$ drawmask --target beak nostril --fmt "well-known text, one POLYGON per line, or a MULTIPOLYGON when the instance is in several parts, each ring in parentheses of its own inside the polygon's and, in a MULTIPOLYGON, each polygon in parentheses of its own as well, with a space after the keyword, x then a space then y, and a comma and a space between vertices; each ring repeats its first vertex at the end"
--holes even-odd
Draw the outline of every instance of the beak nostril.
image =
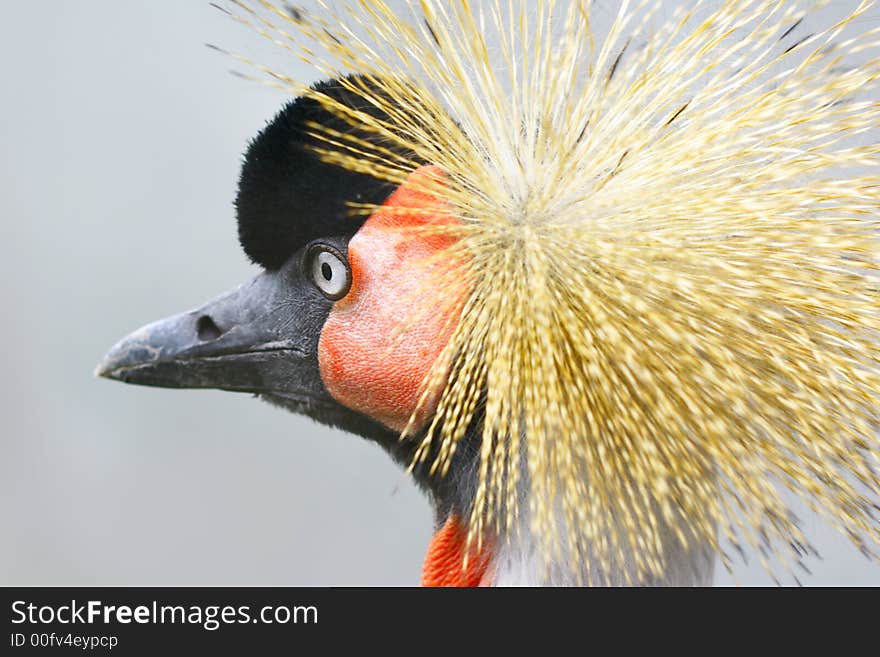
POLYGON ((206 315, 201 315, 197 321, 196 327, 198 337, 200 341, 208 341, 215 340, 221 336, 223 332, 216 324, 210 316, 206 315))

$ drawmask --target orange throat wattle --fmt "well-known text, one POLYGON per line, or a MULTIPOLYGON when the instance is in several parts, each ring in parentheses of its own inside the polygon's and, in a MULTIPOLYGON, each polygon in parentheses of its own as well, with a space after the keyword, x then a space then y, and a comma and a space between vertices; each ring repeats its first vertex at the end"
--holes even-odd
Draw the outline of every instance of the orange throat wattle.
POLYGON ((424 563, 421 584, 426 587, 470 587, 487 586, 491 584, 491 546, 484 545, 481 551, 470 550, 466 565, 465 563, 467 531, 455 515, 451 515, 444 524, 435 534, 429 546, 424 563))

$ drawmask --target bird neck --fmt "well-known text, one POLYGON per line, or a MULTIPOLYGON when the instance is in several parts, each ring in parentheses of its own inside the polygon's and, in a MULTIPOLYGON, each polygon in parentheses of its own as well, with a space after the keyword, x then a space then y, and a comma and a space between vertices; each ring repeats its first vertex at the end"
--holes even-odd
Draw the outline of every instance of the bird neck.
MULTIPOLYGON (((420 441, 402 441, 392 432, 381 433, 375 438, 402 464, 411 466, 415 481, 431 495, 440 525, 430 544, 424 562, 422 584, 428 586, 574 586, 586 583, 609 586, 638 585, 709 586, 714 576, 715 550, 706 542, 691 537, 686 546, 681 543, 675 530, 664 525, 661 516, 656 521, 664 558, 663 573, 658 576, 639 575, 634 555, 627 554, 617 563, 608 565, 595 554, 588 552, 579 560, 564 559, 550 560, 545 553, 546 543, 533 535, 528 517, 523 515, 517 528, 502 536, 495 536, 483 541, 479 549, 469 549, 467 542, 467 519, 471 514, 478 479, 482 416, 475 418, 459 445, 448 474, 441 476, 431 473, 433 452, 424 460, 412 466, 415 446, 420 441)), ((527 477, 523 475, 519 509, 529 509, 527 477)))
POLYGON ((429 546, 423 567, 422 585, 462 587, 491 586, 579 586, 585 583, 608 586, 638 585, 643 586, 710 586, 713 580, 715 556, 714 551, 708 543, 692 540, 685 546, 672 531, 661 532, 664 555, 664 568, 661 575, 638 574, 632 555, 624 555, 624 559, 611 565, 602 565, 596 555, 586 554, 581 562, 570 563, 567 559, 549 563, 538 542, 527 530, 518 531, 515 535, 485 541, 478 549, 468 546, 466 524, 453 512, 436 532, 429 546))

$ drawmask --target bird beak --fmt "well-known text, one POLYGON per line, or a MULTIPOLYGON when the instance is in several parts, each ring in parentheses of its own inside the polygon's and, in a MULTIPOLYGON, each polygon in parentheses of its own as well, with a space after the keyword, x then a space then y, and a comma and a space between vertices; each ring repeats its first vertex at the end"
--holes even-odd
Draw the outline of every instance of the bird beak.
POLYGON ((323 318, 291 303, 278 300, 285 293, 276 273, 264 273, 236 289, 217 298, 198 309, 163 319, 144 326, 120 341, 106 354, 96 370, 98 376, 134 384, 173 388, 210 388, 253 393, 290 393, 304 397, 322 396, 323 389, 318 372, 316 344, 323 318), (282 338, 281 330, 287 335, 294 338, 282 338))

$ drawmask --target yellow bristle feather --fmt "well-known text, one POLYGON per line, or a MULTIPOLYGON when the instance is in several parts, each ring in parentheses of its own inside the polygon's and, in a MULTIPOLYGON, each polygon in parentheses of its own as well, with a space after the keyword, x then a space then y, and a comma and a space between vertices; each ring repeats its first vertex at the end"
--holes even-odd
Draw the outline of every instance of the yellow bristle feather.
MULTIPOLYGON (((319 2, 324 15, 265 2, 233 2, 238 18, 329 76, 363 73, 380 94, 355 80, 346 83, 390 117, 386 122, 352 110, 268 68, 272 82, 297 94, 311 94, 347 121, 442 168, 446 178, 429 189, 447 202, 458 223, 426 230, 451 232, 458 241, 436 257, 449 281, 466 281, 469 291, 451 339, 425 382, 422 403, 439 394, 437 412, 416 454, 442 474, 478 408, 484 413, 478 483, 469 524, 471 545, 526 529, 539 540, 546 563, 571 562, 584 581, 603 583, 603 573, 630 559, 637 582, 664 572, 664 531, 723 550, 725 543, 768 549, 785 564, 799 560, 806 542, 788 510, 782 491, 791 490, 868 553, 880 542, 877 517, 880 404, 880 185, 877 135, 880 29, 844 37, 871 5, 859 3, 844 20, 787 48, 778 42, 813 6, 795 2, 736 0, 707 12, 698 4, 660 19, 662 3, 623 3, 601 44, 594 35, 593 2, 409 1, 402 15, 380 0, 319 2)), ((314 125, 325 159, 399 184, 418 166, 386 148, 314 125)), ((413 421, 401 439, 416 440, 413 421)))

